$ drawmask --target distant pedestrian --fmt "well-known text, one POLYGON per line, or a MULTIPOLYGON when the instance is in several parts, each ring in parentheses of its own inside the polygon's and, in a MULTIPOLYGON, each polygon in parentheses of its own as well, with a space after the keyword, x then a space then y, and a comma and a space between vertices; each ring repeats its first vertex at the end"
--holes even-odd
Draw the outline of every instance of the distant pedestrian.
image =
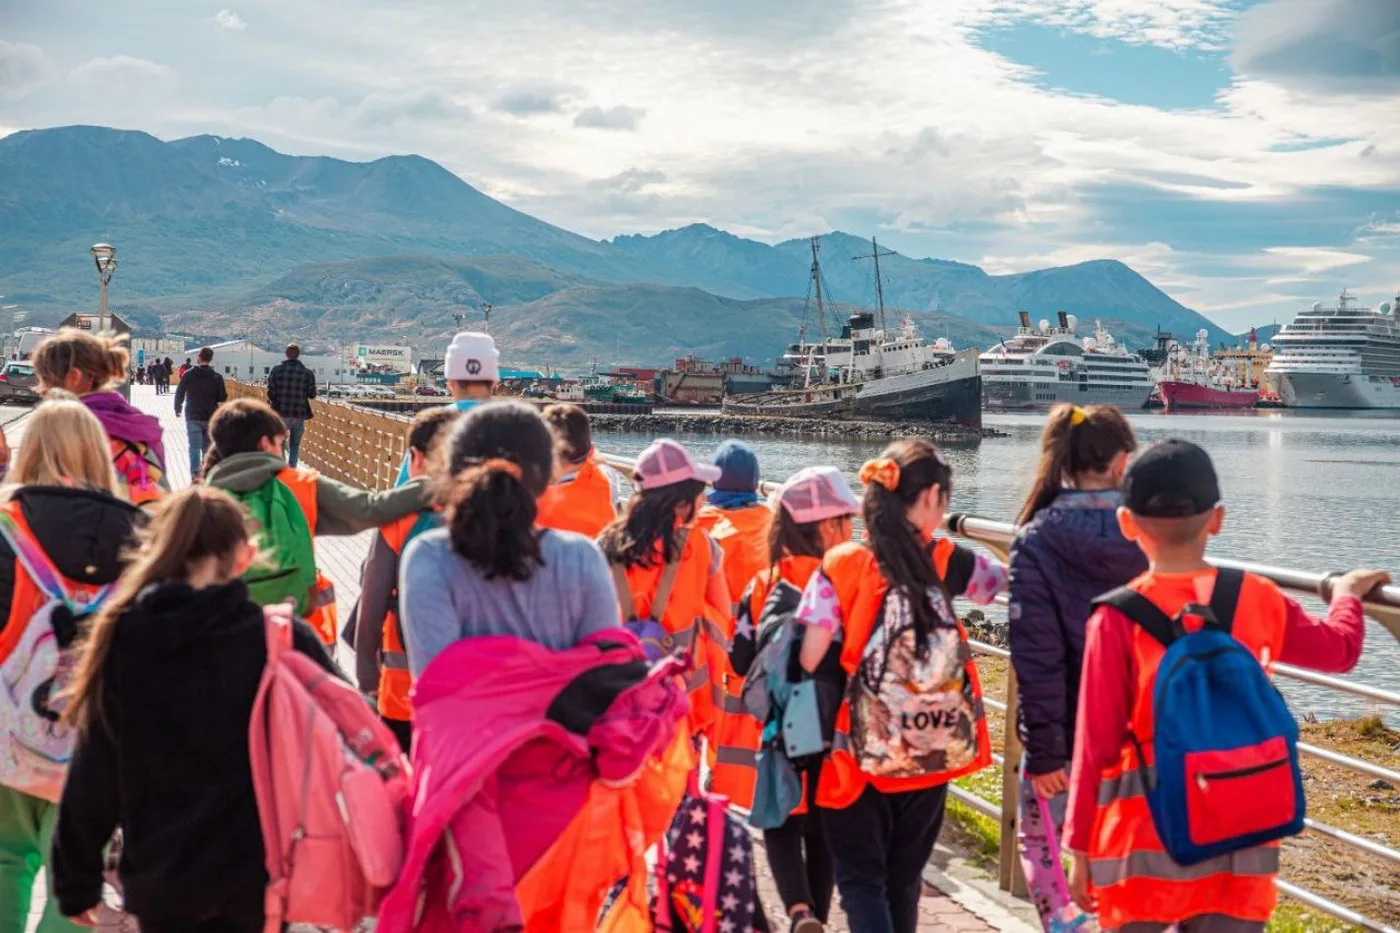
POLYGON ((271 370, 267 382, 267 397, 271 406, 281 417, 288 430, 286 450, 290 467, 297 467, 299 460, 299 451, 305 428, 305 422, 315 416, 310 402, 317 397, 315 374, 300 361, 300 346, 294 343, 287 345, 285 351, 286 359, 271 370))
MULTIPOLYGON (((35 878, 41 866, 48 865, 65 765, 73 755, 75 738, 69 730, 57 727, 57 712, 46 701, 56 668, 43 675, 43 633, 57 637, 58 647, 67 648, 78 634, 74 623, 99 604, 102 588, 116 582, 130 535, 141 513, 113 495, 115 481, 102 426, 87 408, 72 398, 43 401, 29 419, 23 445, 17 449, 0 503, 0 612, 4 612, 6 641, 10 644, 7 671, 7 743, 26 735, 24 744, 11 744, 0 774, 0 931, 22 933, 27 927, 35 878), (38 648, 23 665, 19 647, 38 648), (53 611, 66 600, 70 611, 53 611)), ((40 933, 77 933, 78 927, 64 919, 54 896, 55 878, 49 871, 49 898, 37 928, 40 933)), ((101 843, 112 836, 109 826, 101 843)))
POLYGON ((186 358, 186 359, 179 369, 179 378, 183 379, 184 375, 191 369, 191 362, 190 358, 186 358))
MULTIPOLYGON (((197 931, 262 931, 264 924, 265 852, 249 757, 249 721, 267 657, 264 615, 239 577, 258 557, 242 508, 224 492, 199 484, 167 497, 110 600, 92 624, 79 657, 65 717, 79 733, 78 745, 63 793, 53 848, 54 890, 63 913, 91 927, 102 894, 104 850, 115 829, 123 831, 123 851, 118 870, 126 909, 137 918, 143 933, 193 933, 197 931)), ((307 623, 293 622, 292 646, 332 674, 340 674, 307 623)))
POLYGON ((198 365, 185 373, 178 385, 174 401, 174 409, 177 417, 185 410, 189 448, 190 477, 192 482, 199 478, 204 457, 210 447, 208 425, 218 407, 227 400, 227 390, 223 377, 211 367, 215 352, 210 348, 205 346, 198 353, 198 365))
POLYGON ((1085 631, 1095 597, 1126 584, 1147 569, 1147 560, 1137 545, 1122 536, 1116 516, 1122 479, 1136 442, 1130 423, 1114 406, 1060 406, 1052 411, 1042 433, 1042 454, 1033 483, 1018 519, 1019 529, 1010 552, 1010 650, 1020 698, 1017 726, 1024 748, 1018 829, 1022 862, 1031 897, 1046 931, 1072 927, 1080 913, 1071 902, 1059 846, 1070 784, 1069 765, 1074 745, 1085 631))

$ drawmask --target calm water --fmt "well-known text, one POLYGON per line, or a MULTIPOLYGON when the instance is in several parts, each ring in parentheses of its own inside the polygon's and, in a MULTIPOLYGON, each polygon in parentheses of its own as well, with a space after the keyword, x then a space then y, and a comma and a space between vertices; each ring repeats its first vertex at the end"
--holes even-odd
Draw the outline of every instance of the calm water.
MULTIPOLYGON (((1228 512, 1223 534, 1213 543, 1211 554, 1318 571, 1376 565, 1400 574, 1400 418, 1361 413, 1341 415, 1282 412, 1176 415, 1144 412, 1131 417, 1142 442, 1178 435, 1206 447, 1216 462, 1228 512)), ((986 423, 1010 436, 983 440, 980 444, 945 449, 955 469, 953 510, 1007 521, 1017 511, 1037 461, 1041 415, 988 415, 986 423)), ((866 442, 751 438, 767 479, 779 479, 806 465, 833 464, 853 476, 862 462, 878 452, 880 444, 866 442)), ((1400 645, 1379 625, 1368 621, 1367 650, 1354 678, 1400 690, 1400 645)), ((1327 714, 1353 710, 1328 693, 1318 695, 1289 687, 1297 708, 1327 714)), ((599 444, 612 452, 635 455, 651 440, 646 436, 609 434, 599 444)), ((679 437, 698 453, 709 454, 718 439, 713 437, 679 437)))

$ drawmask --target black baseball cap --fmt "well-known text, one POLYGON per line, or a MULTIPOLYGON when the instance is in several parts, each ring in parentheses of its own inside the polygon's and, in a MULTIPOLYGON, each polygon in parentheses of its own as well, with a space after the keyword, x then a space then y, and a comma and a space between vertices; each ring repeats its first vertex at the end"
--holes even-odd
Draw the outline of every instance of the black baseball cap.
POLYGON ((1130 465, 1125 475, 1122 492, 1122 504, 1132 513, 1146 517, 1175 518, 1193 517, 1207 512, 1219 504, 1221 498, 1217 475, 1210 457, 1203 448, 1184 440, 1173 438, 1153 444, 1130 465))

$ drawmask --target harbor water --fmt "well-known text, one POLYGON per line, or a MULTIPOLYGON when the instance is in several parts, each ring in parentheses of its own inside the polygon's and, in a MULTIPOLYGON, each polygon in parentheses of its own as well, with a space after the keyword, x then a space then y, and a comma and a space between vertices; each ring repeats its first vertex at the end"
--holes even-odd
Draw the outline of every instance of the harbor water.
MULTIPOLYGON (((1400 577, 1400 417, 1394 413, 1263 411, 1246 413, 1190 414, 1136 413, 1130 416, 1142 444, 1176 435, 1204 446, 1214 457, 1228 511, 1223 533, 1211 544, 1212 555, 1319 571, 1342 571, 1358 566, 1381 567, 1400 577)), ((990 518, 1011 521, 1021 504, 1037 462, 1043 414, 986 414, 985 425, 1009 435, 944 449, 955 470, 953 510, 990 518)), ((878 442, 754 437, 745 439, 757 450, 765 479, 780 479, 806 465, 831 464, 845 471, 852 480, 863 461, 879 453, 878 442)), ((1400 691, 1400 646, 1383 627, 1368 620, 1366 654, 1351 678, 1400 691)), ((1324 717, 1368 711, 1334 694, 1284 682, 1296 712, 1324 717)), ((652 439, 648 436, 610 433, 597 438, 599 447, 622 455, 635 455, 652 439)), ((699 454, 708 454, 717 442, 716 437, 678 437, 699 454)))

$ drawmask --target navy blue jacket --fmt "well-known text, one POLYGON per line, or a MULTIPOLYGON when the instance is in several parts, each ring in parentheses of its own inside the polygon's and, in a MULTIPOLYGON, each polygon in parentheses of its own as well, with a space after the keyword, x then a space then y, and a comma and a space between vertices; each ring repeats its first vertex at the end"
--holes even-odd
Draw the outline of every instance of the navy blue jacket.
POLYGON ((1094 598, 1128 582, 1148 569, 1146 559, 1136 544, 1123 538, 1117 524, 1118 492, 1063 491, 1019 531, 1011 549, 1009 635, 1011 654, 1019 690, 1018 732, 1026 749, 1028 774, 1045 774, 1068 766, 1072 752, 1086 625, 1094 598))

